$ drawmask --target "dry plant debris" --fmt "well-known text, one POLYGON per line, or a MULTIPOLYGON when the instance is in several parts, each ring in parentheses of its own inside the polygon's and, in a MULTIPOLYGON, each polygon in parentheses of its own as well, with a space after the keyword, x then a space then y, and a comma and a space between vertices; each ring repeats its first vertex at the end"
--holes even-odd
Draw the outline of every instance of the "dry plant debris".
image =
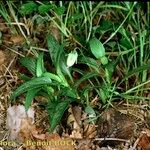
POLYGON ((32 121, 33 120, 25 118, 27 119, 22 119, 19 135, 20 135, 24 144, 25 145, 23 145, 26 150, 45 150, 74 150, 75 145, 72 139, 68 138, 62 138, 56 133, 51 134, 47 133, 41 133, 41 129, 40 131, 33 123, 32 125, 32 121))
POLYGON ((142 150, 150 150, 150 130, 146 129, 143 131, 142 131, 141 135, 138 140, 138 143, 137 143, 139 146, 140 148, 141 146, 142 150))
POLYGON ((3 51, 1 49, 0 52, 0 67, 4 64, 5 60, 5 55, 3 51))
POLYGON ((23 36, 19 35, 13 35, 10 39, 10 41, 14 44, 18 45, 19 44, 23 44, 24 42, 25 41, 23 36))

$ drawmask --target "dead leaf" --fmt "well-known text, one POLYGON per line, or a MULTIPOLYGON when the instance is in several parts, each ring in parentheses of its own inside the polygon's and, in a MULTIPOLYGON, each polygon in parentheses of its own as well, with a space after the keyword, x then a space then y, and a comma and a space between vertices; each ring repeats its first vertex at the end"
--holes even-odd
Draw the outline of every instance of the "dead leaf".
POLYGON ((141 150, 150 150, 150 137, 148 137, 148 136, 145 132, 140 138, 139 143, 138 141, 138 145, 143 149, 141 150))
POLYGON ((78 146, 77 144, 77 149, 82 150, 91 150, 92 142, 91 140, 85 139, 87 140, 84 139, 82 140, 80 140, 78 146))
POLYGON ((60 31, 55 25, 51 25, 51 33, 55 38, 55 39, 59 42, 61 38, 60 31))
POLYGON ((145 130, 141 132, 147 134, 148 137, 150 137, 150 130, 148 129, 143 129, 145 130))
POLYGON ((75 139, 82 139, 83 137, 83 129, 80 127, 81 123, 81 108, 77 107, 76 106, 73 110, 73 108, 69 108, 69 110, 68 110, 71 114, 69 116, 67 121, 67 125, 69 125, 72 129, 71 135, 68 137, 75 139))
POLYGON ((84 130, 84 136, 85 138, 89 138, 90 139, 95 137, 97 132, 96 131, 96 125, 90 124, 89 125, 88 124, 84 130))
POLYGON ((45 139, 40 141, 40 142, 44 142, 46 143, 47 141, 47 145, 43 145, 41 146, 42 150, 74 150, 75 145, 73 145, 73 143, 72 139, 65 138, 63 139, 56 133, 51 134, 47 133, 45 133, 45 139))
POLYGON ((11 37, 10 40, 12 42, 14 43, 12 44, 22 44, 24 41, 24 37, 20 35, 15 35, 11 37))
POLYGON ((28 144, 24 144, 24 148, 26 148, 26 150, 30 149, 31 150, 37 150, 37 146, 39 150, 74 150, 75 145, 71 144, 73 143, 72 139, 67 139, 69 138, 62 139, 57 133, 51 134, 47 133, 43 134, 39 134, 38 130, 34 124, 32 124, 31 119, 22 119, 21 125, 21 129, 19 135, 21 136, 23 143, 27 143, 28 141, 28 144), (35 144, 31 144, 32 142, 37 143, 35 144))
POLYGON ((83 139, 83 135, 80 130, 73 130, 70 136, 70 138, 77 139, 83 139))
POLYGON ((28 140, 33 138, 33 134, 36 135, 38 134, 38 132, 35 126, 32 122, 32 119, 29 118, 25 118, 21 120, 21 124, 19 133, 19 137, 21 140, 22 141, 28 140))
POLYGON ((80 125, 81 127, 81 114, 82 110, 81 107, 77 106, 73 107, 72 108, 72 113, 74 116, 75 120, 79 127, 80 125))
POLYGON ((0 52, 0 66, 4 64, 5 59, 5 55, 3 51, 1 49, 0 52))
POLYGON ((69 108, 69 110, 68 110, 71 114, 69 116, 67 120, 67 125, 68 125, 74 129, 72 130, 77 130, 75 131, 79 130, 80 132, 81 129, 79 124, 81 124, 81 110, 78 109, 80 108, 75 107, 77 108, 72 109, 74 108, 69 108), (78 113, 76 112, 79 111, 78 113))
POLYGON ((7 32, 9 28, 7 27, 5 23, 0 23, 0 31, 4 33, 6 33, 7 32))

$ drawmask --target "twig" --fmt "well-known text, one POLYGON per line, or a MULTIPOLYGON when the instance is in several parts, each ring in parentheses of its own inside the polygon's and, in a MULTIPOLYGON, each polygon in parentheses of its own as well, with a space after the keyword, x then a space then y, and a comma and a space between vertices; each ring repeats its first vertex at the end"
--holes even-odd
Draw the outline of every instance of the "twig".
POLYGON ((4 74, 4 77, 7 73, 8 71, 9 73, 12 77, 13 79, 13 77, 10 71, 9 70, 16 57, 15 55, 9 64, 8 67, 7 66, 4 74))
POLYGON ((135 150, 137 145, 139 142, 140 138, 138 138, 135 142, 133 146, 134 147, 132 147, 128 150, 135 150))
POLYGON ((99 141, 97 140, 102 141, 118 141, 130 143, 129 140, 122 139, 118 138, 96 138, 93 140, 99 141))
POLYGON ((30 35, 30 31, 29 30, 25 24, 20 22, 16 23, 17 22, 11 22, 9 23, 0 23, 1 24, 7 24, 18 25, 16 26, 20 25, 24 27, 26 29, 28 37, 30 35))
POLYGON ((26 57, 24 55, 9 47, 3 44, 1 45, 8 49, 17 54, 23 57, 26 57))

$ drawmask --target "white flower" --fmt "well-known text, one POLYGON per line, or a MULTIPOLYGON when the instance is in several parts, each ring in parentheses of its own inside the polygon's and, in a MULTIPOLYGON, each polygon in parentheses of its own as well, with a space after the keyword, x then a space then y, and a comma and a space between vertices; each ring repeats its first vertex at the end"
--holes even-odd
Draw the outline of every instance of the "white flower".
POLYGON ((68 68, 74 65, 74 63, 77 63, 77 60, 78 54, 76 50, 74 50, 74 51, 69 53, 67 59, 67 66, 68 68))

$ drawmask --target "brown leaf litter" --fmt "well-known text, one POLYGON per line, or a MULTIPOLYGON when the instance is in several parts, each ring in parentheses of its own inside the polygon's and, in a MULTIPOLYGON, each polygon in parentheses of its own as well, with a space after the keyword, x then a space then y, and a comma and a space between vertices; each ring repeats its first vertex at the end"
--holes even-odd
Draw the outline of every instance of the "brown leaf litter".
POLYGON ((143 131, 142 130, 141 136, 139 138, 137 143, 139 146, 140 148, 141 146, 142 150, 150 150, 150 130, 146 129, 143 131))
POLYGON ((39 132, 35 125, 32 124, 31 119, 23 119, 21 123, 21 129, 19 134, 22 139, 23 143, 24 143, 23 147, 27 150, 60 150, 74 150, 74 145, 75 147, 73 140, 71 139, 66 138, 62 138, 56 133, 51 134, 47 133, 44 134, 39 132))

